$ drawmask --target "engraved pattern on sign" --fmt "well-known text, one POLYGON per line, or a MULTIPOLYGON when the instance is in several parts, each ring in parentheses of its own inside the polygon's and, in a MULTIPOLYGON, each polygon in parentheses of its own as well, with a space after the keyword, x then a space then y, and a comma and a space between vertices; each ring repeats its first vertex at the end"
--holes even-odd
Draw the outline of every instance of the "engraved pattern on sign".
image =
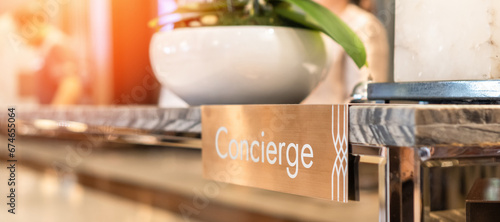
POLYGON ((332 192, 332 200, 347 202, 347 197, 346 193, 347 181, 340 178, 346 178, 347 168, 348 165, 347 160, 347 128, 345 119, 347 119, 348 107, 347 105, 341 105, 337 106, 332 106, 332 137, 336 153, 337 154, 334 163, 332 171, 331 182, 332 192), (337 108, 337 115, 335 115, 335 111, 337 108), (340 193, 340 186, 343 190, 340 193), (340 124, 342 121, 342 129, 340 124), (335 128, 335 121, 337 125, 335 128))

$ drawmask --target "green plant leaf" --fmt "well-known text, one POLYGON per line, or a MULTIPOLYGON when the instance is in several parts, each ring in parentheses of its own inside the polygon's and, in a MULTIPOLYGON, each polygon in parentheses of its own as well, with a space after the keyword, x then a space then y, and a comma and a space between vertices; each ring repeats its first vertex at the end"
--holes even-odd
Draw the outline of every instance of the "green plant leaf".
POLYGON ((328 9, 311 0, 278 0, 286 3, 275 6, 275 9, 278 14, 286 18, 301 24, 309 28, 318 30, 323 32, 343 47, 346 52, 354 61, 359 68, 367 65, 366 52, 364 45, 354 31, 337 16, 328 9))
POLYGON ((313 21, 310 21, 304 13, 299 13, 296 11, 290 8, 291 7, 287 4, 280 4, 276 6, 274 6, 274 11, 280 16, 287 19, 299 24, 305 28, 322 31, 320 27, 313 21))

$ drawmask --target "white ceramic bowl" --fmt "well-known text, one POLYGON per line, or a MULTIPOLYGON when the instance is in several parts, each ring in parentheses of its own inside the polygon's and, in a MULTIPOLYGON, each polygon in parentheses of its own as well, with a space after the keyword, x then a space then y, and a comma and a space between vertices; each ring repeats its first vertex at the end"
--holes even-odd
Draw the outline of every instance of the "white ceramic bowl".
POLYGON ((328 63, 325 45, 319 32, 296 28, 265 26, 220 26, 216 27, 182 28, 171 31, 159 32, 154 35, 150 47, 150 56, 155 74, 161 83, 191 105, 216 104, 291 104, 300 103, 317 85, 327 71, 328 63))

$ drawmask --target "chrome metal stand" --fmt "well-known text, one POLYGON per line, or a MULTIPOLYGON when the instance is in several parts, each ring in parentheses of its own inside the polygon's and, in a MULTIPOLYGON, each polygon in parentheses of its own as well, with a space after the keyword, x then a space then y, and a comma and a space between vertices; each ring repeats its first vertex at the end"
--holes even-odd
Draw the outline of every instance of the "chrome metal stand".
POLYGON ((446 192, 460 192, 466 194, 475 180, 481 177, 500 177, 500 147, 455 147, 451 146, 441 147, 382 147, 351 144, 352 156, 359 157, 359 162, 377 164, 379 168, 379 186, 380 206, 379 221, 447 221, 465 220, 465 211, 456 209, 465 207, 465 203, 455 203, 445 198, 456 198, 457 195, 445 195, 431 190, 440 190, 438 186, 445 186, 446 192), (438 174, 436 179, 435 171, 441 169, 450 169, 454 167, 460 168, 455 174, 450 174, 453 183, 443 183, 447 175, 438 174), (436 204, 450 202, 456 204, 441 212, 435 214, 432 210, 433 201, 436 204), (491 166, 493 170, 486 170, 467 173, 468 166, 486 167, 491 166), (434 180, 438 181, 437 185, 434 180))

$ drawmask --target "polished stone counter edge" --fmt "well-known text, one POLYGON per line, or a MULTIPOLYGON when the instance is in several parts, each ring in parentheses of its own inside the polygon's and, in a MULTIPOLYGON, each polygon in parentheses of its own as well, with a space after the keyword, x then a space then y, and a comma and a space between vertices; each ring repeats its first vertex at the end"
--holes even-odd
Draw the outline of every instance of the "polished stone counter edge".
MULTIPOLYGON (((451 144, 458 145, 483 145, 500 144, 500 105, 352 105, 350 109, 350 129, 349 136, 350 142, 371 145, 404 146, 430 146, 451 144)), ((97 107, 89 106, 78 106, 61 108, 47 107, 39 107, 35 109, 19 109, 19 119, 26 120, 48 119, 59 121, 73 121, 95 126, 105 126, 129 128, 157 132, 176 132, 201 133, 201 111, 199 107, 185 108, 160 108, 152 106, 97 107)))
POLYGON ((467 146, 483 146, 500 145, 500 106, 496 105, 397 105, 366 106, 352 106, 350 109, 350 142, 356 143, 376 145, 399 146, 431 146, 444 145, 467 146))
POLYGON ((140 130, 167 132, 201 133, 201 110, 199 107, 185 108, 160 108, 152 106, 143 107, 139 106, 110 107, 77 106, 73 107, 42 107, 35 109, 20 110, 19 118, 27 121, 39 119, 46 119, 58 121, 72 121, 82 123, 93 126, 107 126, 121 128, 128 128, 140 130))

